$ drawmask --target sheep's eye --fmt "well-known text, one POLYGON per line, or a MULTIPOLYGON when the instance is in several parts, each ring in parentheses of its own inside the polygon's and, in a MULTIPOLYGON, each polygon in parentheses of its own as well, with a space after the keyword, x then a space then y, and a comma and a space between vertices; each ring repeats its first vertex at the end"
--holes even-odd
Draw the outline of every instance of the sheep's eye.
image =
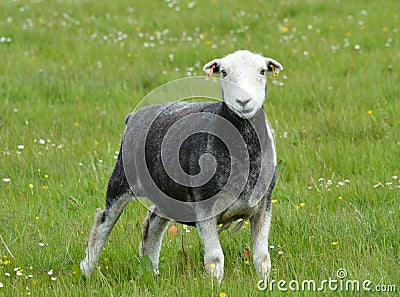
POLYGON ((221 70, 221 73, 223 77, 226 77, 227 76, 227 72, 225 70, 221 70))
POLYGON ((265 75, 265 71, 267 70, 263 69, 260 71, 261 76, 262 75, 265 75))

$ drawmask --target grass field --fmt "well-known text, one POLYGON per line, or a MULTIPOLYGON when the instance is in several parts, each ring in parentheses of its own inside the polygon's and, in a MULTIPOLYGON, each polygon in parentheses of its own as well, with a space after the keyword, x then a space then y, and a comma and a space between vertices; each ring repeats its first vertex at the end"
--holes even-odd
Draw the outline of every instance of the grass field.
POLYGON ((204 63, 238 49, 248 49, 275 58, 286 67, 277 79, 269 75, 269 91, 265 110, 275 131, 279 164, 279 180, 274 194, 273 217, 269 243, 273 266, 272 280, 338 280, 337 271, 344 268, 348 274, 344 280, 370 280, 374 291, 380 285, 388 291, 396 286, 397 292, 351 292, 343 290, 318 292, 300 291, 297 296, 319 295, 360 296, 400 296, 400 46, 399 42, 400 2, 396 0, 381 1, 316 1, 192 1, 180 0, 154 1, 2 0, 0 8, 0 296, 280 296, 290 292, 258 290, 255 270, 242 255, 243 248, 251 249, 248 225, 235 235, 225 232, 221 234, 221 243, 225 253, 225 278, 220 286, 206 274, 202 262, 203 249, 196 229, 179 227, 177 236, 164 238, 161 254, 160 277, 154 277, 137 255, 142 223, 147 211, 139 202, 129 204, 113 231, 103 251, 98 271, 89 279, 83 279, 76 266, 83 257, 96 207, 103 208, 107 181, 111 173, 124 129, 124 116, 150 91, 166 82, 191 75, 203 75, 201 68, 204 63))

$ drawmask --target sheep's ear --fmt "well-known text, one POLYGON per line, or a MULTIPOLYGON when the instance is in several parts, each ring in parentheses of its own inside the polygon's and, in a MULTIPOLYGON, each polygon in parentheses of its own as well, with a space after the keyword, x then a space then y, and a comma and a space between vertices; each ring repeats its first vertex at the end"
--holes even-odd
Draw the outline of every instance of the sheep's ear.
POLYGON ((265 57, 266 61, 268 72, 273 72, 276 77, 279 73, 279 72, 283 70, 283 66, 278 62, 275 60, 271 58, 266 58, 265 57))
POLYGON ((211 77, 213 73, 219 73, 220 71, 221 60, 219 59, 215 59, 210 62, 209 62, 203 67, 203 71, 205 71, 209 77, 211 77))

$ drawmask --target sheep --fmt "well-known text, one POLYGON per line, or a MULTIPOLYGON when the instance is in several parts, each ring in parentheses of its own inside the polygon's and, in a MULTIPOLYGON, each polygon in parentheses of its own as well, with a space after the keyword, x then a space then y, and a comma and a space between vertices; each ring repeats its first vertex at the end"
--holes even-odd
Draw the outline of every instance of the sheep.
POLYGON ((271 128, 267 121, 262 107, 267 93, 267 72, 279 73, 284 68, 278 61, 244 50, 239 50, 220 59, 215 59, 206 64, 203 69, 210 78, 215 73, 220 75, 223 102, 180 102, 150 105, 128 115, 126 119, 126 128, 114 170, 108 182, 105 210, 97 209, 85 257, 80 264, 81 272, 87 276, 91 275, 97 264, 99 256, 107 238, 126 205, 137 197, 147 197, 155 204, 150 208, 142 228, 142 241, 139 246, 140 256, 147 255, 153 263, 154 273, 159 274, 158 268, 162 237, 170 219, 196 227, 204 245, 204 263, 206 271, 221 282, 224 274, 224 255, 220 244, 218 225, 222 224, 221 231, 236 221, 250 220, 253 251, 253 264, 260 278, 268 276, 271 268, 268 240, 271 218, 271 197, 276 181, 276 151, 271 128))

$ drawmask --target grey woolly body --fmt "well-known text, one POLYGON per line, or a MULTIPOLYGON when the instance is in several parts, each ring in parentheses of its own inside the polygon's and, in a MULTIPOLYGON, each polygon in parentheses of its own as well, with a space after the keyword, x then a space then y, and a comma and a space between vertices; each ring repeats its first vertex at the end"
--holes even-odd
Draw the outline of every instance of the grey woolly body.
MULTIPOLYGON (((183 143, 179 155, 179 163, 187 174, 194 176, 200 172, 199 159, 203 154, 208 153, 214 156, 217 162, 217 168, 212 178, 205 185, 198 187, 187 187, 173 181, 165 171, 161 158, 161 145, 166 132, 178 120, 190 114, 201 113, 204 120, 200 123, 193 123, 197 129, 210 131, 221 129, 218 125, 206 119, 212 114, 221 116, 231 122, 242 136, 247 146, 250 162, 249 172, 234 172, 234 178, 247 180, 243 189, 231 189, 241 194, 233 204, 217 217, 218 224, 242 218, 249 218, 252 214, 253 206, 248 204, 251 194, 257 202, 266 195, 266 210, 269 210, 271 201, 270 197, 275 183, 275 175, 274 144, 262 110, 250 119, 244 119, 239 117, 223 103, 179 103, 149 106, 129 115, 126 120, 127 127, 124 136, 120 153, 113 173, 109 181, 107 195, 107 205, 111 205, 114 200, 125 194, 131 194, 136 197, 148 197, 156 204, 159 211, 168 217, 174 217, 176 209, 170 209, 168 203, 164 203, 152 195, 153 186, 149 187, 144 187, 140 178, 145 168, 141 168, 140 163, 135 157, 142 154, 138 150, 146 149, 145 164, 154 182, 159 189, 168 196, 181 201, 192 202, 206 200, 221 192, 231 171, 229 151, 222 141, 211 133, 197 133, 186 139, 183 143), (124 161, 121 157, 122 150, 124 150, 124 161), (152 123, 153 115, 158 115, 152 123), (206 122, 210 123, 207 127, 203 127, 206 122), (124 164, 128 163, 129 167, 124 168, 124 164), (257 186, 256 181, 262 181, 257 186)), ((184 219, 184 224, 195 225, 197 220, 196 210, 189 207, 185 209, 186 214, 177 214, 184 219)), ((170 162, 178 162, 174 159, 170 162)))

